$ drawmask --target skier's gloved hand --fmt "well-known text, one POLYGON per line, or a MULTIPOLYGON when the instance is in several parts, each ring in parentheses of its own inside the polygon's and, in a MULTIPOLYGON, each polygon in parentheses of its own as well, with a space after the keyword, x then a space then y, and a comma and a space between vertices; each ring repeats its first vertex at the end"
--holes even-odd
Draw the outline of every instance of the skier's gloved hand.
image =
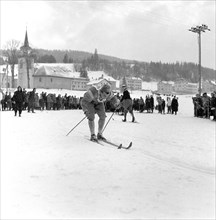
POLYGON ((86 110, 84 113, 87 117, 88 119, 89 115, 89 112, 86 110))
POLYGON ((94 105, 95 105, 99 104, 94 100, 93 99, 90 103, 94 105))
POLYGON ((99 103, 102 103, 106 101, 106 99, 97 99, 98 104, 99 103))
POLYGON ((118 109, 121 107, 121 104, 119 99, 117 99, 115 104, 114 105, 115 108, 118 109))
POLYGON ((119 105, 115 107, 116 109, 117 110, 118 110, 122 107, 120 103, 119 105))

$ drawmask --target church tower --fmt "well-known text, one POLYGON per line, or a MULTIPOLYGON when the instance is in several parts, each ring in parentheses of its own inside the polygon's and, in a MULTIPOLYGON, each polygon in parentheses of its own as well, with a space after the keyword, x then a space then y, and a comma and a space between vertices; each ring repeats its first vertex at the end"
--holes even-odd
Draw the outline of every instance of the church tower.
POLYGON ((34 65, 34 60, 32 56, 31 55, 32 48, 29 46, 27 30, 26 31, 24 42, 24 45, 20 47, 21 52, 21 56, 18 60, 18 85, 19 85, 23 88, 33 88, 33 83, 34 65))

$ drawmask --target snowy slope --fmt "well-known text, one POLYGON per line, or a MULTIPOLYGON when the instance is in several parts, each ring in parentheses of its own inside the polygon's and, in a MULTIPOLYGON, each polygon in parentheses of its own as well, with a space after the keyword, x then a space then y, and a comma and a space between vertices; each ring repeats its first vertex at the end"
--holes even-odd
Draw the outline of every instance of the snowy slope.
MULTIPOLYGON (((102 146, 88 141, 89 133, 86 119, 68 136, 66 135, 84 116, 81 110, 43 111, 35 114, 24 112, 21 118, 15 117, 12 112, 1 112, 1 219, 103 219, 107 218, 116 219, 215 219, 215 122, 209 120, 194 118, 191 96, 179 96, 180 110, 178 115, 162 115, 157 113, 149 114, 136 112, 135 117, 139 123, 122 123, 122 116, 114 115, 104 133, 105 137, 118 143, 127 144, 133 140, 133 147, 129 150, 118 149, 108 145, 102 146)), ((128 114, 128 122, 132 118, 128 114)), ((111 114, 107 113, 107 120, 111 114)))

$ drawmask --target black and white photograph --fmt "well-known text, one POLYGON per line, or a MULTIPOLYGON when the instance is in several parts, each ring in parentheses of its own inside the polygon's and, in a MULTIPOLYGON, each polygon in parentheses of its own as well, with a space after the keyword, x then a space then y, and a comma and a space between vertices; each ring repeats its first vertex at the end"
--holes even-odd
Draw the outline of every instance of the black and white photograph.
POLYGON ((216 162, 216 37, 216 0, 160 0, 156 1, 116 0, 35 0, 31 1, 11 0, 0 0, 0 118, 1 122, 0 139, 0 220, 71 220, 75 219, 146 220, 216 220, 215 174, 216 162))

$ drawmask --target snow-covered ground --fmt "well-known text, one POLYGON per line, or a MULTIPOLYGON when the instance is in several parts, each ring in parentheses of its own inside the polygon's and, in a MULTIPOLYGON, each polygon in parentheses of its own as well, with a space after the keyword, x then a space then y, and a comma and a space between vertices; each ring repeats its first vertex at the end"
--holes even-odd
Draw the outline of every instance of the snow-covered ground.
MULTIPOLYGON (((122 116, 114 115, 104 133, 105 137, 117 143, 121 142, 126 145, 132 140, 133 144, 131 150, 118 149, 108 145, 102 146, 89 141, 89 132, 86 119, 66 137, 66 135, 84 116, 82 110, 38 111, 34 114, 24 111, 21 118, 15 117, 13 112, 1 112, 1 219, 115 219, 215 219, 215 137, 216 123, 211 120, 193 117, 193 108, 191 96, 179 96, 179 110, 178 115, 161 115, 156 112, 152 114, 134 112, 136 119, 139 123, 131 123, 129 114, 127 123, 122 122, 122 116)), ((140 97, 143 93, 132 92, 132 96, 140 97)), ((107 120, 112 114, 107 113, 107 120)))

